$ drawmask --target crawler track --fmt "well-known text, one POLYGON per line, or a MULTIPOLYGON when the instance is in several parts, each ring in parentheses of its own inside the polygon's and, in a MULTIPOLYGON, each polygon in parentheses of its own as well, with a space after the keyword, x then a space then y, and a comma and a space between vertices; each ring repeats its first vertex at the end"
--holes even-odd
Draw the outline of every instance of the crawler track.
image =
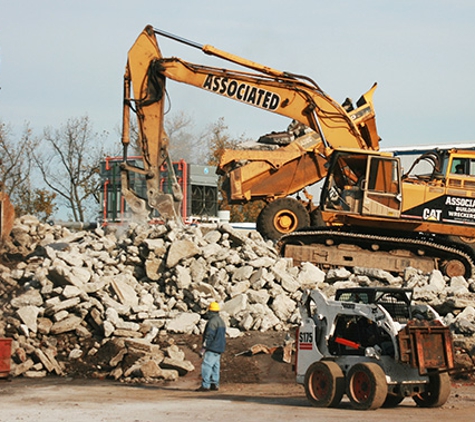
POLYGON ((292 257, 297 264, 301 262, 308 261, 321 266, 375 267, 380 268, 393 272, 402 272, 406 267, 411 266, 428 272, 434 269, 438 269, 448 276, 464 276, 468 279, 475 274, 475 255, 472 249, 466 245, 453 242, 441 237, 403 237, 395 235, 381 235, 373 233, 358 233, 327 228, 323 229, 297 231, 284 236, 278 241, 278 248, 282 256, 292 257))

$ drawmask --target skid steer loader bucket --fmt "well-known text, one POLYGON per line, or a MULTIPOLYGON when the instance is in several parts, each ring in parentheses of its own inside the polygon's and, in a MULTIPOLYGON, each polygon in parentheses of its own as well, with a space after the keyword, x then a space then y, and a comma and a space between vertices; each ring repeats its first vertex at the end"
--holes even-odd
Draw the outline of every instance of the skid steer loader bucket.
POLYGON ((408 323, 404 329, 399 332, 398 336, 398 340, 401 353, 400 360, 418 369, 420 374, 426 374, 431 370, 437 370, 446 371, 454 369, 454 349, 450 331, 448 327, 434 322, 426 322, 424 323, 408 323))

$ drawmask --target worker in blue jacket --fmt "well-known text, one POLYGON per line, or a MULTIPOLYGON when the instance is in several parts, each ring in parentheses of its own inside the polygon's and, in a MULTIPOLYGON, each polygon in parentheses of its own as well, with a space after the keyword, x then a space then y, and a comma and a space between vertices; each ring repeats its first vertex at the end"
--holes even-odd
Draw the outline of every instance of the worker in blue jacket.
POLYGON ((203 358, 201 372, 202 384, 196 391, 217 391, 219 388, 220 372, 220 364, 221 354, 225 351, 226 341, 226 327, 224 322, 219 315, 220 308, 218 302, 212 302, 209 306, 207 315, 208 319, 203 336, 203 345, 201 352, 203 358))

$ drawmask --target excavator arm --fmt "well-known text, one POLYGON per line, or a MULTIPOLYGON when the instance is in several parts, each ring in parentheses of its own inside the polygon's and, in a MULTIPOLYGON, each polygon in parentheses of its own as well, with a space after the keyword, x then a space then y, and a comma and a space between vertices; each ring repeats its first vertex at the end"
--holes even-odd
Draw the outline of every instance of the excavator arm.
MULTIPOLYGON (((163 127, 164 101, 166 93, 166 78, 183 83, 259 108, 288 117, 313 130, 313 135, 283 148, 263 153, 258 151, 225 150, 217 171, 229 177, 230 197, 231 202, 243 202, 256 198, 271 198, 289 195, 325 177, 326 171, 324 167, 332 151, 337 148, 374 150, 378 149, 379 139, 376 129, 372 98, 376 84, 359 100, 356 107, 345 108, 322 91, 316 83, 307 77, 277 70, 217 49, 209 45, 201 45, 147 26, 129 51, 124 86, 124 162, 129 138, 128 114, 131 108, 137 113, 139 132, 139 144, 144 160, 148 191, 148 204, 130 194, 131 199, 140 204, 136 209, 155 208, 163 195, 158 188, 159 167, 168 157, 168 141, 163 127), (178 58, 163 58, 157 42, 156 34, 161 35, 200 49, 206 54, 215 56, 248 69, 246 71, 222 68, 190 63, 178 58), (277 176, 281 182, 276 187, 274 183, 257 188, 275 169, 279 170, 277 176), (309 170, 312 174, 309 184, 308 174, 309 170)), ((169 204, 178 199, 169 197, 165 202, 169 204)), ((130 167, 124 164, 124 178, 130 167)))
POLYGON ((161 217, 181 221, 179 217, 179 210, 183 195, 175 177, 172 163, 168 151, 168 138, 164 129, 164 81, 159 74, 154 73, 150 64, 161 58, 161 53, 155 38, 150 37, 150 32, 145 30, 140 35, 134 45, 129 51, 124 80, 124 93, 122 143, 124 148, 121 174, 122 192, 134 215, 142 219, 147 219, 153 210, 157 210, 161 217), (131 124, 130 111, 136 112, 138 131, 137 143, 143 158, 144 169, 131 165, 127 162, 128 150, 130 143, 131 124), (145 175, 147 198, 140 197, 130 186, 130 172, 145 175), (169 181, 171 179, 172 193, 164 193, 160 188, 160 167, 166 163, 169 181))

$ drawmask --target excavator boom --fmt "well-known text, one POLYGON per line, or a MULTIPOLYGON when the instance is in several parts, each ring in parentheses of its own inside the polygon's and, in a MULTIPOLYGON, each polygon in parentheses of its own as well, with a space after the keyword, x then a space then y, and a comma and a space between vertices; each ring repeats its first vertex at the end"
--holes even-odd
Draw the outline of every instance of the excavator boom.
POLYGON ((124 160, 122 177, 124 195, 134 211, 145 215, 155 208, 166 218, 173 217, 172 210, 177 208, 181 196, 177 187, 171 196, 159 191, 159 167, 169 159, 168 140, 163 125, 166 78, 183 83, 259 108, 288 117, 313 131, 313 135, 290 146, 281 148, 263 159, 254 151, 225 150, 217 171, 229 179, 227 194, 231 202, 244 202, 254 199, 271 199, 292 194, 324 177, 326 173, 324 166, 335 148, 351 148, 369 150, 377 150, 379 146, 379 137, 377 133, 372 98, 376 85, 359 100, 356 108, 350 107, 346 109, 330 97, 310 78, 274 69, 223 51, 209 45, 201 45, 147 25, 130 50, 124 81, 124 120, 123 130, 124 160), (176 57, 164 58, 157 43, 156 34, 182 42, 192 47, 201 49, 204 53, 244 67, 245 71, 190 63, 176 57), (144 170, 134 169, 126 163, 130 126, 130 110, 136 111, 139 131, 138 145, 144 157, 144 170), (144 172, 147 182, 147 199, 139 198, 129 187, 127 180, 129 171, 144 172), (272 179, 271 189, 264 183, 277 167, 280 173, 272 179))

